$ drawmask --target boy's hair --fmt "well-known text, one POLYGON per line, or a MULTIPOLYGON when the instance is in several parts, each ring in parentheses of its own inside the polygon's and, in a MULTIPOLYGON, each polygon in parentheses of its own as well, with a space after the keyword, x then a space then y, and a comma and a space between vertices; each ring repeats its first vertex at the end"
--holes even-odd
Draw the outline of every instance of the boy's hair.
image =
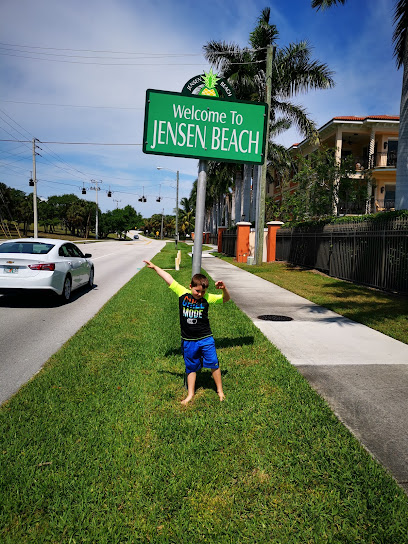
POLYGON ((201 285, 203 289, 207 289, 209 286, 209 281, 207 277, 205 275, 201 274, 196 274, 192 277, 191 282, 191 286, 195 287, 196 286, 201 285))

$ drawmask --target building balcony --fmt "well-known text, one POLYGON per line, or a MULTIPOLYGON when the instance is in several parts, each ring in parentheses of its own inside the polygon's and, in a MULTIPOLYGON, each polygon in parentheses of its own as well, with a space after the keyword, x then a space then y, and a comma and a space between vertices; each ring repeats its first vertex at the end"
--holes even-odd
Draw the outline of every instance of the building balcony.
POLYGON ((383 152, 377 152, 373 157, 375 161, 372 167, 375 168, 387 167, 396 168, 397 164, 397 151, 385 151, 383 152))
POLYGON ((395 209, 395 200, 386 198, 384 199, 377 199, 374 201, 374 205, 373 210, 377 212, 394 211, 395 209))
MULTIPOLYGON (((380 168, 396 168, 397 164, 397 152, 394 151, 390 152, 385 151, 383 152, 378 152, 372 155, 371 160, 366 156, 353 156, 353 160, 355 164, 356 173, 357 172, 369 169, 380 168)), ((348 158, 347 156, 344 158, 348 158)))

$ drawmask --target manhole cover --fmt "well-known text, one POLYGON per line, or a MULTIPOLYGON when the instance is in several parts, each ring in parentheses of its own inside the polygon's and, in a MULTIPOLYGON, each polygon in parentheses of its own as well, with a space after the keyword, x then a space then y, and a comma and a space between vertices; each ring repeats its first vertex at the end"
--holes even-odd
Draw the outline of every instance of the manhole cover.
POLYGON ((259 318, 258 319, 269 321, 290 321, 294 319, 288 316, 278 315, 261 315, 257 317, 259 318))

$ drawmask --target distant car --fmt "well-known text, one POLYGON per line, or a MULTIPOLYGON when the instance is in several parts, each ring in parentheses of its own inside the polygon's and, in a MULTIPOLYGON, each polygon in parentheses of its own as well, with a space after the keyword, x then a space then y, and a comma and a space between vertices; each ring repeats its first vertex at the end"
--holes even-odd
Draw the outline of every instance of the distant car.
POLYGON ((139 239, 139 235, 137 234, 136 233, 133 237, 134 240, 138 240, 139 239))
POLYGON ((73 243, 65 240, 38 238, 24 238, 13 240, 9 240, 0 244, 0 293, 5 294, 29 291, 41 291, 52 292, 60 296, 64 302, 69 301, 72 291, 84 285, 93 286, 94 276, 94 263, 89 259, 92 255, 88 253, 83 254, 79 248, 73 243))

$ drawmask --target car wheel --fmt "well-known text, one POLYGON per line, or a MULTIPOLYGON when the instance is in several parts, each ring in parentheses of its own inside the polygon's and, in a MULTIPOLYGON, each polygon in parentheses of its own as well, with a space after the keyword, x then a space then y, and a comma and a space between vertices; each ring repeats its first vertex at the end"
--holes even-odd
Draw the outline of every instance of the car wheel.
POLYGON ((65 280, 64 281, 63 291, 61 297, 63 302, 67 302, 69 301, 71 296, 72 284, 70 276, 66 276, 65 280))
POLYGON ((94 268, 92 267, 90 271, 89 276, 88 285, 91 290, 93 288, 94 280, 94 268))

